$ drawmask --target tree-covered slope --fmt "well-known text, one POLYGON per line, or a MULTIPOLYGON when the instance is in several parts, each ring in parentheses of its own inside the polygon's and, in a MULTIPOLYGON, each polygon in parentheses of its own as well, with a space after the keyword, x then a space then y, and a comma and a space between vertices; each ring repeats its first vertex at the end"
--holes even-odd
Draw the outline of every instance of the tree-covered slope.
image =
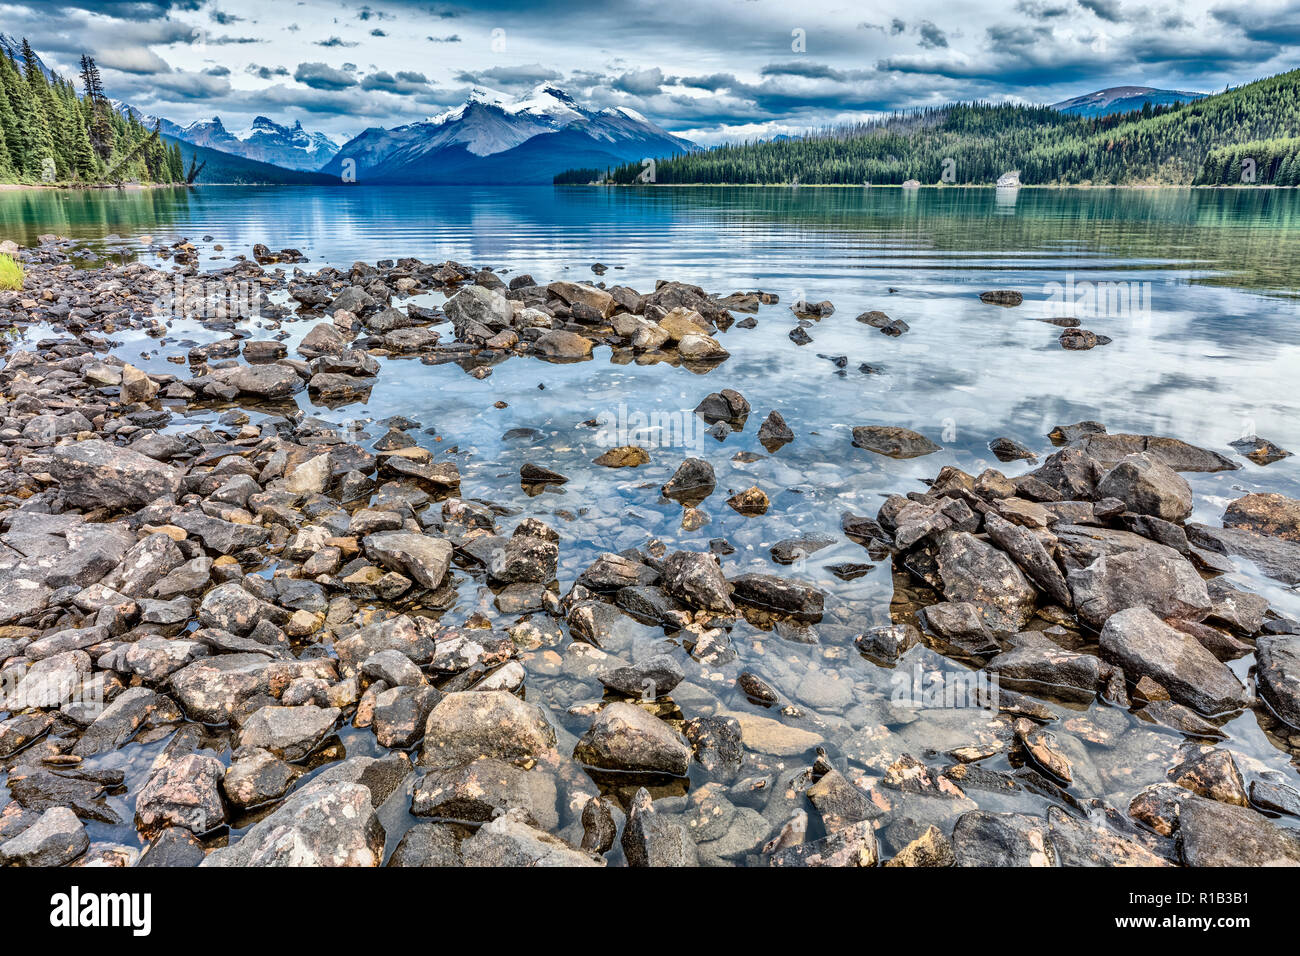
MULTIPOLYGON (((1256 183, 1275 183, 1296 148, 1284 142, 1300 136, 1300 73, 1299 69, 1192 102, 1103 117, 1072 117, 1048 108, 981 104, 956 104, 790 140, 740 144, 658 160, 656 183, 716 183, 897 184, 913 179, 923 183, 990 184, 1006 171, 1018 169, 1025 184, 1191 184, 1195 182, 1239 182, 1241 149, 1269 146, 1268 161, 1256 160, 1256 183), (1233 149, 1239 174, 1231 177, 1223 171, 1233 149)), ((614 182, 631 184, 641 172, 640 164, 630 164, 608 171, 614 182)), ((556 182, 590 182, 590 169, 560 175, 556 182)))
POLYGON ((162 140, 169 146, 177 149, 187 171, 193 169, 196 175, 194 181, 199 184, 229 184, 252 185, 291 184, 340 185, 339 177, 319 173, 289 169, 178 140, 164 135, 162 140))

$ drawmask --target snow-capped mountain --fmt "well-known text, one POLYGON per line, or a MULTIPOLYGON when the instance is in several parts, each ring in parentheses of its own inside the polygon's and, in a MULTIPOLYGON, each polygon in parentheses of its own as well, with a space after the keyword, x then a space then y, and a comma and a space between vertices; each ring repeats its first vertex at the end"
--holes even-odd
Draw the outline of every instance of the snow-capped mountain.
POLYGON ((238 133, 227 130, 220 118, 214 116, 211 120, 194 122, 173 135, 187 142, 258 161, 298 170, 315 170, 332 158, 338 149, 337 145, 322 133, 305 131, 300 121, 296 121, 292 127, 283 126, 263 116, 256 117, 249 128, 238 133))
POLYGON ((159 124, 163 135, 181 139, 183 131, 180 126, 166 119, 145 113, 127 103, 117 100, 109 100, 113 109, 124 116, 135 119, 150 130, 159 124))
POLYGON ((464 104, 422 121, 392 129, 370 128, 345 144, 321 171, 339 176, 352 168, 343 163, 353 161, 357 182, 495 183, 502 184, 550 183, 556 173, 572 168, 603 168, 649 157, 663 157, 697 149, 696 145, 668 133, 634 111, 621 108, 589 110, 579 105, 567 92, 544 83, 518 98, 483 88, 474 89, 464 104))
POLYGON ((1148 103, 1154 106, 1188 102, 1205 97, 1206 93, 1168 90, 1137 86, 1122 86, 1100 90, 1052 104, 1051 108, 1070 114, 1091 117, 1103 116, 1140 110, 1148 103))
MULTIPOLYGON (((20 39, 5 33, 0 32, 0 53, 7 55, 17 63, 20 69, 24 68, 25 61, 22 55, 22 43, 20 39)), ((35 64, 48 80, 54 78, 54 74, 36 54, 35 64)))

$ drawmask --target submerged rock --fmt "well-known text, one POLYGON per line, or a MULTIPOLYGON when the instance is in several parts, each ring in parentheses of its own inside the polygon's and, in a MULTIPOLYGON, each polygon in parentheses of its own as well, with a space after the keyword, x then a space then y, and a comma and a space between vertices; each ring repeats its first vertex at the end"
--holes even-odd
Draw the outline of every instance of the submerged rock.
POLYGON ((906 428, 886 426, 858 426, 853 428, 853 445, 896 459, 909 459, 926 455, 939 451, 940 447, 921 434, 906 428))

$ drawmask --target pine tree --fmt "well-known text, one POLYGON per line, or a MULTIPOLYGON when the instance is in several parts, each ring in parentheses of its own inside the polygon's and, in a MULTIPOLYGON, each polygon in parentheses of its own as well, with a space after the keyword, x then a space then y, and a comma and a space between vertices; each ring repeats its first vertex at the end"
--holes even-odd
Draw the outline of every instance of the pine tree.
POLYGON ((89 134, 91 143, 100 160, 107 160, 113 149, 114 141, 110 107, 104 94, 101 75, 92 57, 83 54, 80 61, 85 100, 90 105, 89 134))

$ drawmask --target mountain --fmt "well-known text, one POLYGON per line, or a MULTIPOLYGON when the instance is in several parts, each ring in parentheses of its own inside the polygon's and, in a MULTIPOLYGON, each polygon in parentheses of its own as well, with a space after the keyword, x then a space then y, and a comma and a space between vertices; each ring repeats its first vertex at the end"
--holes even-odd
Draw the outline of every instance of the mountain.
POLYGON ((135 119, 148 129, 153 129, 156 125, 161 124, 161 134, 175 138, 182 138, 182 127, 166 119, 147 114, 130 105, 118 100, 111 100, 110 104, 114 110, 126 117, 135 119))
POLYGON ((500 184, 549 184, 557 172, 576 166, 602 169, 651 157, 678 155, 699 149, 694 144, 668 133, 631 109, 615 108, 593 111, 580 106, 567 92, 544 83, 518 98, 486 89, 475 89, 464 104, 421 122, 390 129, 370 128, 345 144, 321 171, 339 176, 349 170, 343 163, 353 160, 357 182, 500 184))
MULTIPOLYGON (((660 159, 655 178, 661 184, 778 184, 798 181, 807 184, 899 184, 913 178, 923 183, 993 184, 1006 172, 1017 169, 1026 185, 1292 184, 1300 178, 1300 69, 1183 103, 1153 107, 1149 112, 1088 116, 1074 115, 1046 107, 958 103, 827 131, 794 140, 739 144, 660 159)), ((631 162, 611 171, 614 183, 634 183, 640 166, 631 162)), ((558 175, 556 182, 588 182, 584 169, 558 175)))
POLYGON ((1165 90, 1148 87, 1132 86, 1119 86, 1096 91, 1052 104, 1050 108, 1072 115, 1094 117, 1125 113, 1143 109, 1148 103, 1152 106, 1166 106, 1203 99, 1207 94, 1196 92, 1165 90))
POLYGON ((193 158, 205 166, 195 181, 200 184, 254 184, 259 185, 276 184, 339 185, 338 178, 309 171, 289 169, 195 144, 164 134, 161 138, 166 145, 179 144, 185 171, 189 171, 193 158))
POLYGON ((214 116, 210 121, 199 121, 169 133, 181 140, 252 160, 301 171, 314 171, 330 160, 337 152, 338 146, 323 133, 306 131, 299 120, 291 127, 281 125, 264 116, 257 116, 249 129, 235 133, 227 130, 220 118, 214 116))
MULTIPOLYGON (((22 55, 22 42, 20 38, 15 38, 8 34, 0 32, 0 53, 4 53, 14 60, 22 70, 25 61, 22 55)), ((52 80, 55 75, 36 54, 36 65, 45 76, 47 80, 52 80)))

